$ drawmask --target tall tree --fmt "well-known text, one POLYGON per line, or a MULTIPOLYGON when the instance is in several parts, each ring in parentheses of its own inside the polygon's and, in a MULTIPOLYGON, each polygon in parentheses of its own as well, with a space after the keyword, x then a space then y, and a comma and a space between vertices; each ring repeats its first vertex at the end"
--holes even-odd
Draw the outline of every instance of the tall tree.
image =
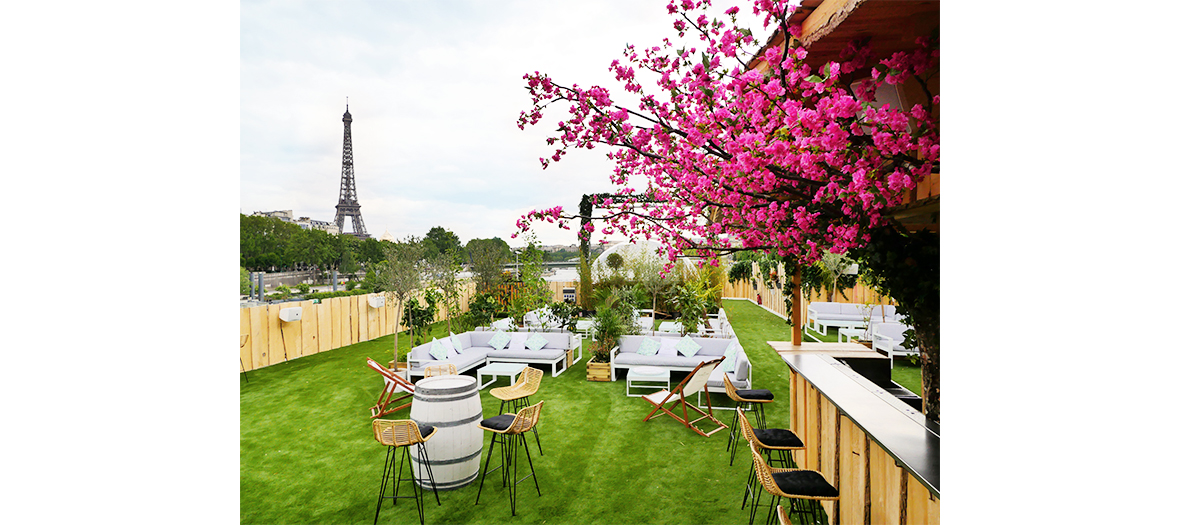
POLYGON ((429 230, 423 240, 423 242, 426 247, 426 257, 433 257, 438 254, 461 251, 463 246, 458 236, 440 226, 436 226, 429 230))
POLYGON ((481 293, 492 289, 502 282, 503 267, 510 252, 506 243, 498 238, 492 239, 473 239, 467 243, 467 251, 470 258, 472 270, 477 284, 477 288, 481 293))
MULTIPOLYGON (((404 306, 408 298, 416 291, 422 288, 423 280, 424 245, 419 238, 411 236, 403 240, 388 245, 384 269, 377 277, 381 279, 380 286, 388 296, 397 301, 397 306, 395 319, 402 319, 404 306)), ((401 331, 395 331, 394 361, 396 370, 399 349, 398 342, 398 335, 401 331)))
POLYGON ((459 303, 462 293, 463 281, 459 280, 461 250, 456 249, 441 252, 426 260, 427 275, 430 286, 437 288, 441 299, 446 309, 447 332, 453 332, 452 328, 451 319, 460 308, 459 303))
MULTIPOLYGON (((558 145, 552 156, 540 159, 543 167, 562 158, 571 149, 605 146, 615 167, 611 182, 618 186, 612 197, 597 199, 604 235, 617 232, 632 239, 656 238, 668 248, 669 260, 690 249, 705 257, 750 249, 788 257, 798 264, 814 263, 828 250, 838 253, 869 248, 906 249, 906 242, 871 244, 874 236, 911 236, 887 212, 925 177, 939 168, 938 103, 930 82, 938 74, 938 36, 918 38, 912 51, 900 52, 874 63, 868 41, 852 41, 839 59, 814 70, 805 62, 807 52, 796 38, 786 38, 781 45, 765 45, 754 38, 753 29, 736 27, 738 7, 730 7, 722 18, 710 15, 711 2, 686 0, 668 5, 676 38, 692 35, 679 46, 666 37, 660 45, 624 48, 624 59, 609 66, 638 105, 620 105, 600 86, 561 85, 542 73, 525 74, 533 108, 522 112, 517 125, 537 125, 550 105, 562 106, 562 118, 548 144, 558 145), (878 86, 913 81, 926 96, 910 109, 875 105, 878 86), (656 79, 653 86, 636 73, 656 79), (647 187, 631 187, 632 179, 647 187)), ((914 321, 923 361, 925 414, 938 420, 938 321, 914 321)), ((799 37, 800 28, 787 26, 794 7, 786 0, 752 1, 753 13, 763 20, 763 30, 799 37)), ((569 221, 583 218, 556 207, 530 212, 520 221, 523 230, 540 219, 569 229, 569 221)), ((891 272, 889 278, 929 280, 929 275, 891 272)))

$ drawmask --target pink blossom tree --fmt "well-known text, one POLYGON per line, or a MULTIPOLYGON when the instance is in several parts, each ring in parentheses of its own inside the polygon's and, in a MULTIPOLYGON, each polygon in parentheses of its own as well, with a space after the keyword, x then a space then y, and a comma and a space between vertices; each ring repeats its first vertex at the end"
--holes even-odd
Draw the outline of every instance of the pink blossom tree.
MULTIPOLYGON (((612 194, 595 200, 602 233, 662 242, 670 261, 687 252, 709 257, 745 250, 766 251, 808 265, 825 253, 864 250, 881 230, 905 231, 886 213, 925 177, 938 168, 939 136, 935 112, 940 99, 927 88, 927 81, 936 74, 939 54, 935 37, 918 38, 914 51, 898 53, 872 64, 871 42, 851 42, 838 59, 813 70, 805 61, 808 52, 793 39, 763 47, 748 28, 737 27, 738 6, 729 8, 719 17, 710 15, 712 1, 674 0, 667 7, 680 48, 667 37, 658 45, 640 49, 629 45, 609 67, 635 104, 622 105, 604 87, 559 84, 541 72, 524 75, 533 106, 519 115, 518 126, 535 125, 557 104, 567 109, 547 142, 557 147, 550 157, 541 159, 542 167, 558 161, 570 150, 604 146, 614 165, 612 194), (875 104, 875 92, 882 84, 899 84, 913 78, 926 93, 926 100, 907 109, 875 104)), ((913 318, 925 367, 934 369, 931 375, 923 373, 927 414, 938 419, 938 326, 913 318)), ((799 28, 786 25, 793 8, 784 0, 754 0, 752 13, 762 20, 762 30, 798 36, 799 28)), ((517 224, 524 231, 535 221, 552 222, 569 229, 571 220, 588 218, 557 207, 528 213, 517 224)), ((582 237, 594 231, 592 222, 578 229, 582 237)))

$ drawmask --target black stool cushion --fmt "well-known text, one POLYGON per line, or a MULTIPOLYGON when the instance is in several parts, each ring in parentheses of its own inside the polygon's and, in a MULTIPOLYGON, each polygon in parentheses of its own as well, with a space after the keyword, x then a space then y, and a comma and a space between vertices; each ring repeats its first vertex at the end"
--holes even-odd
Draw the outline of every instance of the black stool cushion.
POLYGON ((753 432, 758 441, 769 447, 797 447, 801 448, 805 446, 800 439, 790 430, 784 429, 753 429, 753 432))
POLYGON ((419 424, 418 426, 420 435, 425 439, 429 437, 436 429, 433 425, 427 425, 419 424))
POLYGON ((515 419, 515 414, 504 414, 485 419, 481 422, 481 426, 487 428, 503 431, 508 429, 515 419))
POLYGON ((753 390, 735 390, 736 394, 743 399, 760 400, 764 400, 769 401, 774 399, 773 393, 769 390, 763 389, 755 389, 753 390))
POLYGON ((771 475, 780 490, 784 493, 790 495, 821 497, 838 497, 839 492, 822 477, 818 472, 809 470, 798 470, 775 473, 771 475))

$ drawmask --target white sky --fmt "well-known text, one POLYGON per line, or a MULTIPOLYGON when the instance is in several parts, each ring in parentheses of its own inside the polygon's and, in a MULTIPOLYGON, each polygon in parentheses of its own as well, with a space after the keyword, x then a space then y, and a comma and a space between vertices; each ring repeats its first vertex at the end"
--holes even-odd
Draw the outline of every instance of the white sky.
MULTIPOLYGON (((499 236, 515 246, 524 242, 510 238, 518 218, 527 211, 561 205, 574 212, 583 194, 614 190, 607 178, 612 169, 604 148, 574 152, 542 171, 538 158, 554 151, 544 142, 558 118, 549 118, 522 131, 515 126, 519 112, 531 108, 522 75, 535 70, 550 74, 558 83, 607 86, 618 100, 624 93, 607 69, 627 43, 648 47, 673 34, 665 0, 581 2, 519 0, 506 2, 345 1, 341 2, 251 1, 241 3, 241 213, 291 209, 295 215, 332 222, 339 197, 345 96, 351 113, 356 190, 366 228, 370 235, 421 236, 437 225, 456 233, 462 241, 499 236)), ((545 224, 536 229, 541 244, 576 244, 575 232, 545 224)), ((554 105, 560 117, 566 108, 554 105)))

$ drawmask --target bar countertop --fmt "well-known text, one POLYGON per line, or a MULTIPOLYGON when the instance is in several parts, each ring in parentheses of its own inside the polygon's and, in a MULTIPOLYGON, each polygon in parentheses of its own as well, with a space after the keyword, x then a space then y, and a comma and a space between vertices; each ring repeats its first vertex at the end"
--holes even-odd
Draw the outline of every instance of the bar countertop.
POLYGON ((803 376, 832 402, 845 415, 855 422, 904 469, 910 472, 934 494, 939 496, 940 448, 940 432, 939 425, 876 385, 862 377, 845 364, 830 356, 819 354, 782 355, 783 360, 795 371, 803 376))

